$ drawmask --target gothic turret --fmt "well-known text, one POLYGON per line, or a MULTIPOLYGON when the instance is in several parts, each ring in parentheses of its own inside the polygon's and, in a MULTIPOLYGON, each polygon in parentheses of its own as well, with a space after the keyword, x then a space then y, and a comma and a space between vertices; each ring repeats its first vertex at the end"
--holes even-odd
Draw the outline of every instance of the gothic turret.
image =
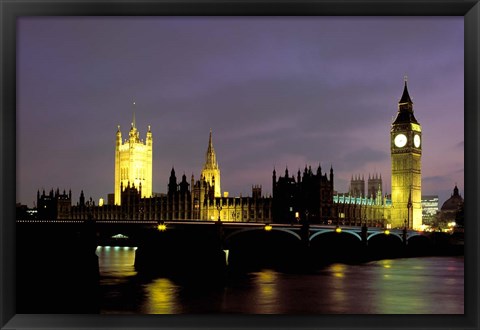
POLYGON ((214 197, 221 197, 220 173, 220 171, 216 157, 215 151, 213 146, 212 135, 212 131, 210 130, 209 140, 206 155, 206 160, 202 171, 202 175, 209 184, 214 187, 214 197))
POLYGON ((177 190, 177 181, 174 168, 172 166, 171 174, 169 180, 168 189, 168 193, 171 194, 175 193, 177 190))

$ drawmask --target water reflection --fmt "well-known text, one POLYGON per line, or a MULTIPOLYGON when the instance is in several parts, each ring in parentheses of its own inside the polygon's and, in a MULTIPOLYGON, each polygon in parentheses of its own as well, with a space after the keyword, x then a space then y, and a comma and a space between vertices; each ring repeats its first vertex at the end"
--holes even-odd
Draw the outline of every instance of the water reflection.
POLYGON ((252 279, 254 281, 256 288, 256 292, 255 303, 260 314, 272 314, 277 313, 278 303, 278 287, 277 289, 278 281, 278 273, 269 269, 267 269, 260 272, 252 274, 254 275, 252 279))
POLYGON ((357 265, 333 264, 312 274, 288 274, 269 269, 265 269, 238 277, 229 278, 224 286, 208 287, 199 282, 192 286, 171 278, 160 277, 146 278, 138 275, 134 268, 135 248, 97 248, 101 275, 102 299, 101 303, 102 313, 170 314, 187 313, 305 314, 335 314, 339 313, 358 314, 462 314, 464 310, 464 270, 462 257, 435 257, 383 260, 357 265))
POLYGON ((144 285, 145 295, 145 300, 141 308, 142 311, 146 314, 176 314, 181 313, 181 310, 177 300, 179 292, 179 286, 175 285, 171 280, 164 278, 159 278, 149 283, 144 285))
POLYGON ((136 247, 122 247, 98 246, 96 252, 96 253, 99 258, 99 269, 102 276, 101 277, 100 285, 108 285, 125 282, 127 278, 136 275, 137 273, 134 268, 134 260, 136 247))
POLYGON ((348 311, 348 302, 346 290, 346 284, 345 279, 347 266, 343 264, 334 264, 328 267, 326 271, 331 273, 331 282, 330 298, 329 300, 332 304, 332 312, 341 313, 348 311))

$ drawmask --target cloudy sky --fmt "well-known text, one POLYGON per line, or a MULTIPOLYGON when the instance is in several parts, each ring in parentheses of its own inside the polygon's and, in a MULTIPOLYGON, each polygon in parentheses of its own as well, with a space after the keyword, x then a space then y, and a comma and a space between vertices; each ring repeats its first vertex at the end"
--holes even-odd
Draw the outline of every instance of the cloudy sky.
POLYGON ((154 137, 153 192, 166 192, 169 173, 173 165, 177 173, 198 178, 204 162, 210 128, 221 171, 222 190, 234 195, 250 195, 252 184, 261 184, 265 194, 270 194, 273 167, 281 175, 287 165, 291 174, 309 165, 316 169, 320 162, 325 172, 333 165, 336 191, 347 192, 351 175, 382 174, 384 191, 390 193, 390 125, 397 111, 406 75, 416 117, 423 129, 422 194, 439 194, 441 203, 449 197, 456 182, 463 196, 464 166, 464 68, 463 17, 227 17, 68 17, 23 17, 18 22, 17 55, 17 201, 33 207, 37 189, 71 189, 75 203, 81 191, 97 200, 114 190, 114 150, 116 128, 120 125, 123 136, 127 136, 135 105, 136 123, 143 139, 149 124, 154 137))

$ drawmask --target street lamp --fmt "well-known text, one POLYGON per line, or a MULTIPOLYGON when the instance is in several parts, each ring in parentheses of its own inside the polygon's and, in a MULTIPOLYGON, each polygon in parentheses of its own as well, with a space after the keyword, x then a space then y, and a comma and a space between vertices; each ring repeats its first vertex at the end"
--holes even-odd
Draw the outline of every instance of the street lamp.
POLYGON ((162 220, 157 226, 157 230, 159 231, 163 231, 162 232, 166 230, 166 226, 164 222, 162 220))

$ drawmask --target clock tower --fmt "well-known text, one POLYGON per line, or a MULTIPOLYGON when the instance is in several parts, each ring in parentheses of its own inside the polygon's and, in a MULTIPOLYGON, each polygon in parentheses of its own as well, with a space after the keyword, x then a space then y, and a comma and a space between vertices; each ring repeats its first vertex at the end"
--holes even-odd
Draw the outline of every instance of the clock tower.
POLYGON ((392 228, 397 228, 406 226, 411 229, 418 229, 422 224, 421 187, 421 153, 422 145, 421 126, 415 118, 413 108, 413 103, 408 92, 406 78, 403 93, 398 105, 398 111, 396 117, 391 126, 391 159, 392 197, 391 222, 392 228))

